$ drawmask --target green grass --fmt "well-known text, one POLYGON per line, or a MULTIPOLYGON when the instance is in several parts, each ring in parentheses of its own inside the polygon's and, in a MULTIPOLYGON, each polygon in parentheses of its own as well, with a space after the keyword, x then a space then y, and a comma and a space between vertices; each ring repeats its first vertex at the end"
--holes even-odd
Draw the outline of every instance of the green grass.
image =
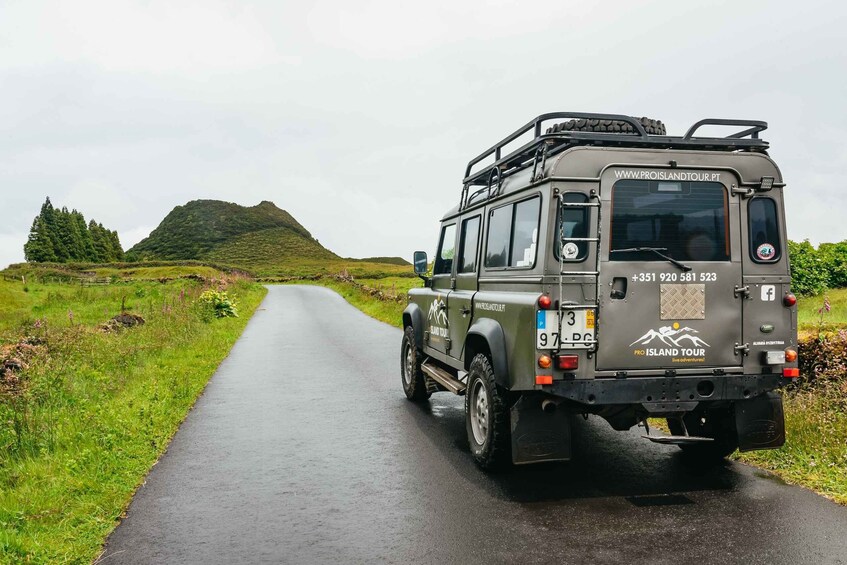
POLYGON ((804 297, 798 298, 798 322, 800 331, 805 335, 812 335, 817 336, 818 333, 831 331, 847 327, 847 288, 829 290, 818 296, 804 297), (831 310, 820 314, 819 310, 823 308, 825 298, 829 299, 831 310))
POLYGON ((842 381, 839 389, 837 385, 796 392, 784 393, 784 403, 786 422, 786 443, 781 449, 740 453, 736 453, 733 457, 741 461, 772 471, 787 482, 809 488, 841 504, 847 505, 847 381, 842 381))
POLYGON ((90 563, 100 553, 103 541, 116 524, 148 470, 156 462, 207 381, 232 346, 265 293, 265 288, 246 280, 233 280, 226 290, 239 301, 239 318, 211 319, 196 301, 204 286, 200 281, 182 279, 168 282, 141 281, 98 287, 28 282, 26 293, 22 282, 0 281, 0 344, 11 344, 28 335, 36 351, 15 388, 0 389, 0 563, 90 563), (97 326, 119 312, 122 304, 147 320, 145 325, 115 333, 99 331, 97 326))

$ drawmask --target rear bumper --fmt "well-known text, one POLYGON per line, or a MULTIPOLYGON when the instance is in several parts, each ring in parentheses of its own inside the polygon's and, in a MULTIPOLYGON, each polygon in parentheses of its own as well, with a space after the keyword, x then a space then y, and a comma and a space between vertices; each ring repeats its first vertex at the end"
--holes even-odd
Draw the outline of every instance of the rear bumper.
POLYGON ((707 375, 701 376, 602 378, 587 380, 555 381, 548 391, 556 396, 589 406, 624 405, 642 404, 648 412, 669 412, 688 411, 701 402, 747 400, 792 382, 780 374, 759 374, 755 375, 707 375))

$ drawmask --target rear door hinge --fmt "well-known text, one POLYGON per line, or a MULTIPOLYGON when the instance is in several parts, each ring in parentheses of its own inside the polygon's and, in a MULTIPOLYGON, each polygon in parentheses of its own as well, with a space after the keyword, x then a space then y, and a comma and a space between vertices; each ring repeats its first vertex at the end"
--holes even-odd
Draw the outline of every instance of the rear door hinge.
POLYGON ((735 355, 743 354, 745 356, 749 354, 749 350, 750 348, 748 343, 742 344, 735 343, 734 350, 735 355))
POLYGON ((748 299, 750 298, 750 289, 749 285, 740 286, 735 284, 734 290, 734 294, 737 299, 740 294, 743 298, 748 299))
POLYGON ((733 196, 738 195, 744 198, 748 198, 752 197, 755 193, 755 189, 751 188, 742 188, 737 186, 734 183, 731 187, 731 193, 733 196))

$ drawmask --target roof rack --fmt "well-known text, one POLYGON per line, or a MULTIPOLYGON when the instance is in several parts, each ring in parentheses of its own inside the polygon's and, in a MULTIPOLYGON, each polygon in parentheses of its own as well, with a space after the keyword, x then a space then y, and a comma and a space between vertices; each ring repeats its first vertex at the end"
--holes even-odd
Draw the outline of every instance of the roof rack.
POLYGON ((583 145, 592 145, 673 149, 692 149, 726 151, 745 151, 766 152, 769 143, 759 138, 758 134, 767 128, 767 123, 762 121, 726 119, 706 119, 698 121, 682 137, 648 134, 641 122, 636 118, 624 115, 571 112, 555 112, 540 115, 480 154, 469 162, 466 169, 459 209, 463 209, 477 196, 487 192, 486 200, 498 194, 504 178, 528 167, 533 166, 533 180, 540 176, 547 158, 574 146, 583 145), (586 120, 589 125, 603 121, 623 122, 631 126, 634 132, 605 132, 566 130, 544 133, 543 124, 552 120, 586 120), (695 133, 703 126, 731 126, 748 128, 724 137, 695 137, 695 133), (534 135, 532 140, 504 156, 502 152, 505 147, 530 132, 534 135), (493 156, 494 162, 473 173, 472 168, 482 161, 493 156), (483 187, 470 194, 470 187, 483 187))

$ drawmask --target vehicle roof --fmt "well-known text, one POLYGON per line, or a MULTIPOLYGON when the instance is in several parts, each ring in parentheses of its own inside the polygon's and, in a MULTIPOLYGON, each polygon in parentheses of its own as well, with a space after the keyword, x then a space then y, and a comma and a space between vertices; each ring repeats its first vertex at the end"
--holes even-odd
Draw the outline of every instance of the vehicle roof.
POLYGON ((468 199, 468 205, 461 209, 459 203, 444 214, 442 221, 449 219, 467 211, 479 208, 485 204, 498 201, 529 187, 564 178, 598 182, 604 170, 612 166, 647 167, 670 168, 673 160, 680 169, 710 170, 719 169, 730 170, 738 176, 741 184, 752 184, 760 182, 762 177, 773 177, 775 186, 783 186, 783 177, 776 163, 765 153, 745 151, 725 151, 678 149, 645 149, 618 147, 600 147, 583 145, 569 148, 546 162, 540 179, 531 182, 533 171, 531 167, 518 171, 503 179, 501 190, 495 197, 488 199, 481 197, 485 191, 484 187, 475 198, 472 192, 468 199))

